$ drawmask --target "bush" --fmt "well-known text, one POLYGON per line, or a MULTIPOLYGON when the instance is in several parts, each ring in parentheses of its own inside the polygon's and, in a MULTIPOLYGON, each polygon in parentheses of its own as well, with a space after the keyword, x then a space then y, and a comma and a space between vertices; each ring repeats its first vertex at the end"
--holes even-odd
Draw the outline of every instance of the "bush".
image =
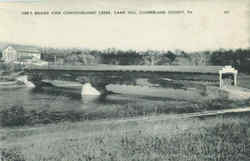
POLYGON ((0 122, 1 126, 22 126, 26 124, 26 120, 25 113, 23 106, 21 106, 15 105, 17 106, 13 106, 10 108, 5 109, 1 111, 0 116, 0 122))
POLYGON ((3 161, 25 161, 25 160, 22 154, 15 148, 11 149, 0 149, 1 154, 0 157, 1 157, 0 160, 3 161))

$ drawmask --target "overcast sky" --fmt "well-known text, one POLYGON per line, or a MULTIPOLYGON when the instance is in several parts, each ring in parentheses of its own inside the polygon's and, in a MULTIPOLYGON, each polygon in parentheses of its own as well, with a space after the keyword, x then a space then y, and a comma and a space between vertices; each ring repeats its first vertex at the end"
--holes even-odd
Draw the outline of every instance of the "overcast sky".
POLYGON ((123 49, 132 49, 145 50, 149 49, 166 50, 173 50, 178 49, 188 51, 211 50, 222 48, 228 49, 243 48, 249 47, 249 34, 250 30, 248 27, 250 17, 247 13, 247 0, 238 0, 241 2, 233 2, 233 0, 178 0, 178 2, 171 0, 154 0, 156 1, 142 0, 138 1, 132 0, 61 0, 35 0, 35 2, 2 2, 8 0, 0 0, 0 41, 4 41, 23 44, 30 44, 55 47, 76 47, 101 49, 113 47, 123 49), (137 15, 111 15, 107 16, 95 15, 54 15, 28 16, 20 14, 23 11, 78 11, 101 10, 119 10, 134 10, 138 11, 143 10, 192 10, 193 14, 137 15), (224 10, 229 10, 230 14, 224 14, 224 10))

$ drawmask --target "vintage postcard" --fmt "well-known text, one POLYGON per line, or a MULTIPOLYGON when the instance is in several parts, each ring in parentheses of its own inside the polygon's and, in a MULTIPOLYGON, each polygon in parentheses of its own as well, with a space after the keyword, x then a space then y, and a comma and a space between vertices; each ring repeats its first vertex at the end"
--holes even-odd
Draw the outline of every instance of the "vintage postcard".
POLYGON ((250 161, 250 26, 250 3, 246 0, 142 0, 138 1, 122 0, 0 0, 0 161, 250 161))

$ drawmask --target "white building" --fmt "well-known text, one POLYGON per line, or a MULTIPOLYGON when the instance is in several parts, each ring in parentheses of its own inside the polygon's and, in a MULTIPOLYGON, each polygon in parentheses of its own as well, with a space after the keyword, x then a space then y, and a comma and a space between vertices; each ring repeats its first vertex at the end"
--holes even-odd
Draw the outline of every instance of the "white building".
POLYGON ((7 63, 30 63, 34 61, 39 61, 41 58, 41 52, 37 48, 26 46, 10 45, 12 46, 9 46, 2 51, 2 60, 7 63))

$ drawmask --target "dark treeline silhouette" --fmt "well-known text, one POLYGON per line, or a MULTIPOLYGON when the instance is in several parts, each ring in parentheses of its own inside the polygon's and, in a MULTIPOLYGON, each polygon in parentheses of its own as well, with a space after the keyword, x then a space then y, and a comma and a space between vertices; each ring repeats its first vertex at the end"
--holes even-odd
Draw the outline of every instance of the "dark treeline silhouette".
POLYGON ((42 50, 41 48, 44 60, 60 62, 64 64, 85 65, 105 64, 120 65, 231 65, 237 69, 242 72, 250 72, 250 49, 243 49, 229 50, 221 49, 213 51, 190 52, 186 52, 181 50, 169 51, 145 50, 147 51, 127 50, 121 50, 113 48, 109 48, 104 50, 100 50, 80 49, 75 48, 69 49, 62 49, 46 48, 42 50))
POLYGON ((250 73, 250 49, 238 49, 236 50, 220 50, 212 52, 211 57, 210 55, 210 60, 211 64, 216 65, 231 65, 242 72, 245 72, 250 73))

